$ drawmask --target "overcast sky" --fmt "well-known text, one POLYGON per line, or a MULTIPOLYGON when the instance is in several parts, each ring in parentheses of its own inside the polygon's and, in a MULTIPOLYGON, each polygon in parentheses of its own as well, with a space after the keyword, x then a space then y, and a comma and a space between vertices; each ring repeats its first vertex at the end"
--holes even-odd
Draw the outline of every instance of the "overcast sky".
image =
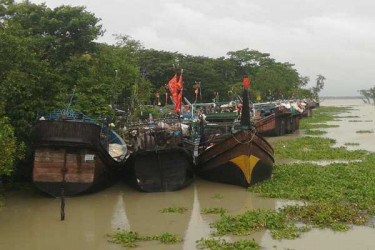
POLYGON ((270 53, 272 57, 279 61, 293 63, 301 75, 309 76, 313 81, 319 73, 327 78, 325 88, 321 94, 333 96, 358 95, 357 90, 369 88, 375 86, 375 1, 367 0, 282 0, 129 0, 30 0, 36 3, 44 2, 50 7, 54 7, 64 4, 86 6, 88 11, 92 12, 98 17, 102 19, 101 23, 106 32, 99 42, 115 43, 112 34, 127 34, 140 41, 148 48, 214 57, 226 56, 226 52, 246 48, 270 53))

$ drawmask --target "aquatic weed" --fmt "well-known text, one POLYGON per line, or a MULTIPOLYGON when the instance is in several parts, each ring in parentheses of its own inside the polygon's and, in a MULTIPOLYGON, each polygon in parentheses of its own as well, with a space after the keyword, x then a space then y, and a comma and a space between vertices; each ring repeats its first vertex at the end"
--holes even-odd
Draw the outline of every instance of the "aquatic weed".
POLYGON ((177 235, 168 233, 163 233, 159 235, 158 234, 158 239, 161 243, 166 244, 171 244, 178 243, 182 241, 181 237, 177 235))
POLYGON ((328 138, 314 137, 306 136, 308 137, 303 137, 292 140, 278 141, 275 145, 275 157, 285 159, 310 160, 351 160, 360 159, 367 155, 367 151, 363 150, 358 150, 350 151, 343 147, 331 147, 336 141, 328 138))
POLYGON ((313 130, 307 129, 306 131, 305 129, 305 134, 310 135, 322 135, 327 133, 326 131, 318 130, 313 130))
POLYGON ((304 206, 295 205, 293 206, 286 206, 279 211, 288 216, 293 218, 295 220, 321 228, 330 228, 337 231, 344 231, 349 229, 349 226, 346 224, 362 225, 366 223, 369 218, 363 210, 358 209, 355 205, 347 203, 318 202, 304 206))
POLYGON ((272 210, 266 209, 259 209, 255 210, 249 210, 242 214, 234 216, 222 214, 220 220, 216 221, 210 225, 218 230, 212 234, 215 236, 220 236, 228 234, 241 235, 249 235, 255 232, 268 229, 271 233, 271 236, 276 239, 294 239, 299 237, 301 233, 308 231, 311 228, 307 227, 297 227, 294 222, 283 213, 272 210))
POLYGON ((371 130, 359 130, 357 131, 355 132, 357 133, 375 133, 371 130))
POLYGON ((187 208, 185 207, 166 207, 168 208, 163 208, 163 209, 159 211, 162 213, 176 213, 183 214, 186 210, 187 212, 187 208))
POLYGON ((142 241, 146 241, 157 240, 164 244, 171 244, 178 243, 182 241, 181 237, 177 235, 168 233, 163 233, 159 235, 145 236, 140 235, 136 232, 128 231, 118 230, 112 235, 107 235, 111 238, 110 242, 123 245, 125 247, 133 248, 138 246, 136 242, 142 241))
POLYGON ((216 193, 210 198, 217 199, 222 199, 223 197, 220 193, 216 193))
POLYGON ((347 142, 349 143, 344 143, 345 146, 358 146, 361 144, 357 143, 347 142))
POLYGON ((346 164, 340 163, 336 163, 325 166, 321 166, 314 164, 307 163, 299 164, 277 165, 274 166, 272 179, 255 185, 249 188, 249 190, 268 197, 281 198, 296 200, 323 201, 329 201, 364 202, 375 202, 375 167, 375 154, 371 154, 366 157, 360 162, 351 162, 346 164))
POLYGON ((223 214, 227 212, 228 211, 224 208, 220 207, 216 207, 214 208, 205 208, 201 209, 201 214, 223 214))
POLYGON ((309 117, 301 120, 299 126, 300 129, 305 129, 324 128, 328 128, 339 127, 339 125, 331 125, 325 124, 326 122, 333 121, 338 121, 336 118, 335 114, 345 112, 347 112, 352 109, 349 107, 320 107, 316 109, 315 109, 312 117, 309 117))
POLYGON ((260 247, 253 239, 251 240, 242 240, 236 241, 232 243, 225 241, 227 240, 221 239, 222 240, 214 239, 203 239, 203 238, 197 241, 196 241, 198 250, 199 249, 203 249, 220 250, 232 250, 241 249, 256 250, 260 249, 260 247))

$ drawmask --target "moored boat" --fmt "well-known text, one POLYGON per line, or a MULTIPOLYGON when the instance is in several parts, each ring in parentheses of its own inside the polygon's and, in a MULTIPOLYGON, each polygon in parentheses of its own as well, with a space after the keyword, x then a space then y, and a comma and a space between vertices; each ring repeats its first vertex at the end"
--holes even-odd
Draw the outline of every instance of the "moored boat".
POLYGON ((71 110, 62 110, 54 112, 50 115, 41 117, 34 129, 34 148, 35 146, 33 169, 33 182, 40 190, 54 197, 73 196, 82 193, 95 191, 108 186, 113 183, 125 161, 127 156, 127 151, 125 143, 114 131, 107 131, 107 127, 103 126, 97 125, 94 120, 87 117, 81 113, 71 110))
POLYGON ((178 119, 163 119, 159 120, 152 120, 152 123, 141 123, 130 125, 129 134, 129 148, 132 152, 130 156, 125 175, 128 183, 140 190, 146 192, 158 192, 175 191, 184 188, 192 182, 194 176, 193 169, 192 157, 182 145, 182 133, 181 124, 178 119))
MULTIPOLYGON (((250 116, 248 90, 245 87, 244 92, 243 104, 241 118, 241 128, 237 132, 232 131, 227 134, 218 135, 218 140, 208 147, 203 147, 198 157, 198 164, 196 167, 196 173, 203 178, 212 181, 219 182, 247 187, 256 183, 270 178, 272 173, 272 167, 274 162, 272 146, 263 138, 256 134, 250 121, 250 116)), ((246 78, 243 85, 246 87, 246 78)))

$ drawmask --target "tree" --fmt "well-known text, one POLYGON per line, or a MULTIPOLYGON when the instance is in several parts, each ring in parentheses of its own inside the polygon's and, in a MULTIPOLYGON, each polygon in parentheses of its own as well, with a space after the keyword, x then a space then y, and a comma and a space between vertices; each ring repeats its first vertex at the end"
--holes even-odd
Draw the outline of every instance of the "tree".
POLYGON ((324 88, 325 82, 323 82, 327 79, 325 77, 319 74, 317 77, 316 82, 316 86, 312 88, 312 91, 315 97, 315 98, 319 99, 319 95, 318 95, 320 91, 324 88))
POLYGON ((17 142, 17 141, 14 135, 14 130, 12 126, 11 126, 7 117, 2 117, 0 120, 0 146, 2 150, 0 152, 0 177, 5 176, 9 176, 12 174, 14 167, 16 161, 22 159, 24 155, 24 144, 17 142))

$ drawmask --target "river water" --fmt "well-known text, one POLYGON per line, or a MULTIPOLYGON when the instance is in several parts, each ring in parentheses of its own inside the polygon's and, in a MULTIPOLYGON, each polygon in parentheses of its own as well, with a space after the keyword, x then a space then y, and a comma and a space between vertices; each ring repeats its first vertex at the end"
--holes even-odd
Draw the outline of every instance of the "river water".
MULTIPOLYGON (((293 201, 275 199, 261 198, 241 187, 209 182, 198 178, 193 184, 181 191, 165 193, 141 193, 120 182, 101 192, 66 199, 66 221, 60 222, 60 200, 51 198, 40 193, 34 187, 24 188, 18 191, 7 192, 6 197, 7 207, 0 209, 0 249, 8 250, 17 249, 24 250, 65 249, 124 249, 123 247, 109 242, 107 234, 111 233, 118 228, 137 232, 143 235, 150 235, 168 232, 180 235, 184 239, 180 244, 165 245, 156 241, 140 242, 138 249, 195 249, 197 239, 209 237, 212 230, 208 224, 218 219, 219 215, 202 215, 199 210, 203 208, 221 207, 226 208, 230 214, 238 214, 250 209, 262 208, 275 209, 279 208, 286 204, 293 204, 293 201), (186 207, 187 211, 182 214, 166 214, 160 213, 161 209, 175 206, 186 207)), ((330 230, 322 230, 314 229, 295 240, 273 240, 267 230, 250 235, 246 238, 254 239, 265 249, 375 249, 375 242, 373 238, 375 229, 368 227, 355 227, 347 232, 334 232, 330 230)), ((341 127, 326 129, 326 136, 337 140, 337 147, 347 142, 358 142, 361 146, 349 147, 375 151, 375 134, 357 134, 356 130, 368 130, 375 129, 375 106, 363 104, 361 100, 326 100, 321 105, 338 106, 351 106, 355 109, 340 116, 359 116, 359 118, 339 118, 342 120, 329 123, 337 124, 341 127), (349 122, 349 120, 361 120, 358 122, 349 122)), ((294 138, 301 135, 296 134, 287 136, 281 139, 294 138)), ((227 236, 227 240, 235 240, 240 238, 235 236, 227 236)), ((271 143, 276 139, 270 139, 271 143)))

